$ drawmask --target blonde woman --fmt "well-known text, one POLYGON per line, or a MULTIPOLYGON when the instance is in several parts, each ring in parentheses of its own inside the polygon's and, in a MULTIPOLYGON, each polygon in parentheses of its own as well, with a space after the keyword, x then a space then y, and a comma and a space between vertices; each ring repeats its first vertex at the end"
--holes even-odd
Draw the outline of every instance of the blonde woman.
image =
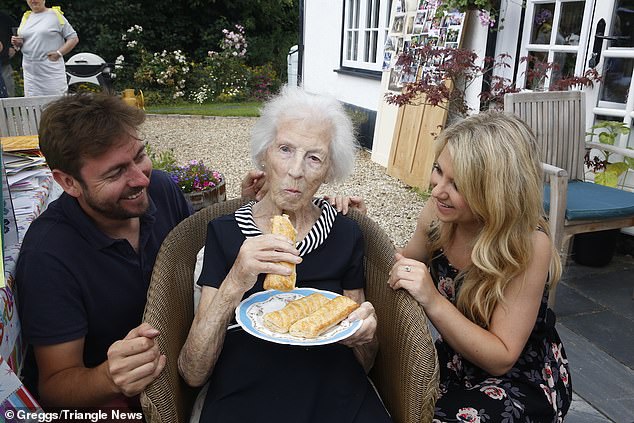
POLYGON ((436 405, 434 422, 477 421, 542 422, 561 421, 569 407, 572 393, 567 359, 554 325, 555 316, 547 306, 548 291, 561 275, 560 260, 552 244, 542 208, 542 174, 535 140, 529 128, 517 118, 499 113, 484 113, 467 118, 442 132, 436 143, 436 161, 433 167, 431 197, 421 213, 414 235, 396 259, 389 282, 392 289, 405 289, 419 302, 441 335, 436 344, 441 370, 441 394, 436 405))

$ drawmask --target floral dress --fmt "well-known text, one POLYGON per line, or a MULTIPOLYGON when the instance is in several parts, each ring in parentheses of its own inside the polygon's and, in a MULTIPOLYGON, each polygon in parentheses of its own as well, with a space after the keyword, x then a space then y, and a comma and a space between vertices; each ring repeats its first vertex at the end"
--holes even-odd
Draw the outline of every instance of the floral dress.
MULTIPOLYGON (((500 422, 504 423, 519 422, 561 422, 570 405, 572 393, 568 362, 560 339, 555 328, 555 315, 547 306, 548 291, 545 289, 535 325, 527 342, 518 360, 510 371, 502 376, 494 377, 465 359, 440 337, 436 342, 436 346, 440 368, 440 395, 436 404, 434 422, 468 422, 473 423, 500 422)), ((445 254, 441 251, 434 255, 432 262, 432 275, 439 291, 454 304, 461 283, 455 280, 458 272, 448 261, 445 254)))

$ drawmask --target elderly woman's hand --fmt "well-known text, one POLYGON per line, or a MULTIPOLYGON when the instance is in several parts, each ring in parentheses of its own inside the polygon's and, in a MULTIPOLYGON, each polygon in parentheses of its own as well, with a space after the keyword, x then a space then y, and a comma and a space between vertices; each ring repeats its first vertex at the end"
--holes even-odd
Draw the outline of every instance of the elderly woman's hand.
POLYGON ((266 234, 258 236, 247 238, 242 245, 235 261, 227 277, 227 279, 233 283, 235 287, 239 288, 245 292, 252 287, 255 283, 259 274, 263 273, 267 274, 269 273, 287 276, 291 273, 290 269, 279 262, 288 262, 298 264, 302 261, 298 251, 290 240, 283 236, 271 234, 266 234))
POLYGON ((339 342, 349 347, 355 347, 370 343, 374 340, 377 326, 377 322, 375 310, 373 306, 370 302, 366 301, 359 305, 361 306, 348 316, 347 320, 352 321, 363 320, 361 327, 351 336, 339 342))

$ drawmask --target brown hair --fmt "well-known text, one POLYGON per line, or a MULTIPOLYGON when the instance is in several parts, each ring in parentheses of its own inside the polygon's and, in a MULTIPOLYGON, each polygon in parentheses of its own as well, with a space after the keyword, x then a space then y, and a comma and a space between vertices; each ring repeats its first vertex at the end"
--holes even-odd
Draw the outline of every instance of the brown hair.
POLYGON ((46 159, 50 169, 58 169, 81 181, 80 171, 84 159, 97 157, 106 152, 124 136, 137 129, 145 120, 145 113, 141 110, 128 105, 116 97, 103 94, 82 93, 63 97, 49 104, 42 113, 39 130, 39 140, 40 148, 46 159))

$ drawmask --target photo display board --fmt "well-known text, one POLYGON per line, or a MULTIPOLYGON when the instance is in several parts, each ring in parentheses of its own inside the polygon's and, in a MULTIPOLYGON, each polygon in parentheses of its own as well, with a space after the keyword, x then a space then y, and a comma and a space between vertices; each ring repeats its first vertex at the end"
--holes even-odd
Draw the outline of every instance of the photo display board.
POLYGON ((391 13, 390 25, 384 48, 384 56, 382 70, 389 73, 388 91, 400 92, 406 83, 415 82, 420 69, 418 64, 413 64, 409 66, 396 65, 399 55, 417 45, 426 45, 434 47, 460 48, 466 14, 458 11, 454 11, 438 13, 439 0, 394 0, 391 13))

